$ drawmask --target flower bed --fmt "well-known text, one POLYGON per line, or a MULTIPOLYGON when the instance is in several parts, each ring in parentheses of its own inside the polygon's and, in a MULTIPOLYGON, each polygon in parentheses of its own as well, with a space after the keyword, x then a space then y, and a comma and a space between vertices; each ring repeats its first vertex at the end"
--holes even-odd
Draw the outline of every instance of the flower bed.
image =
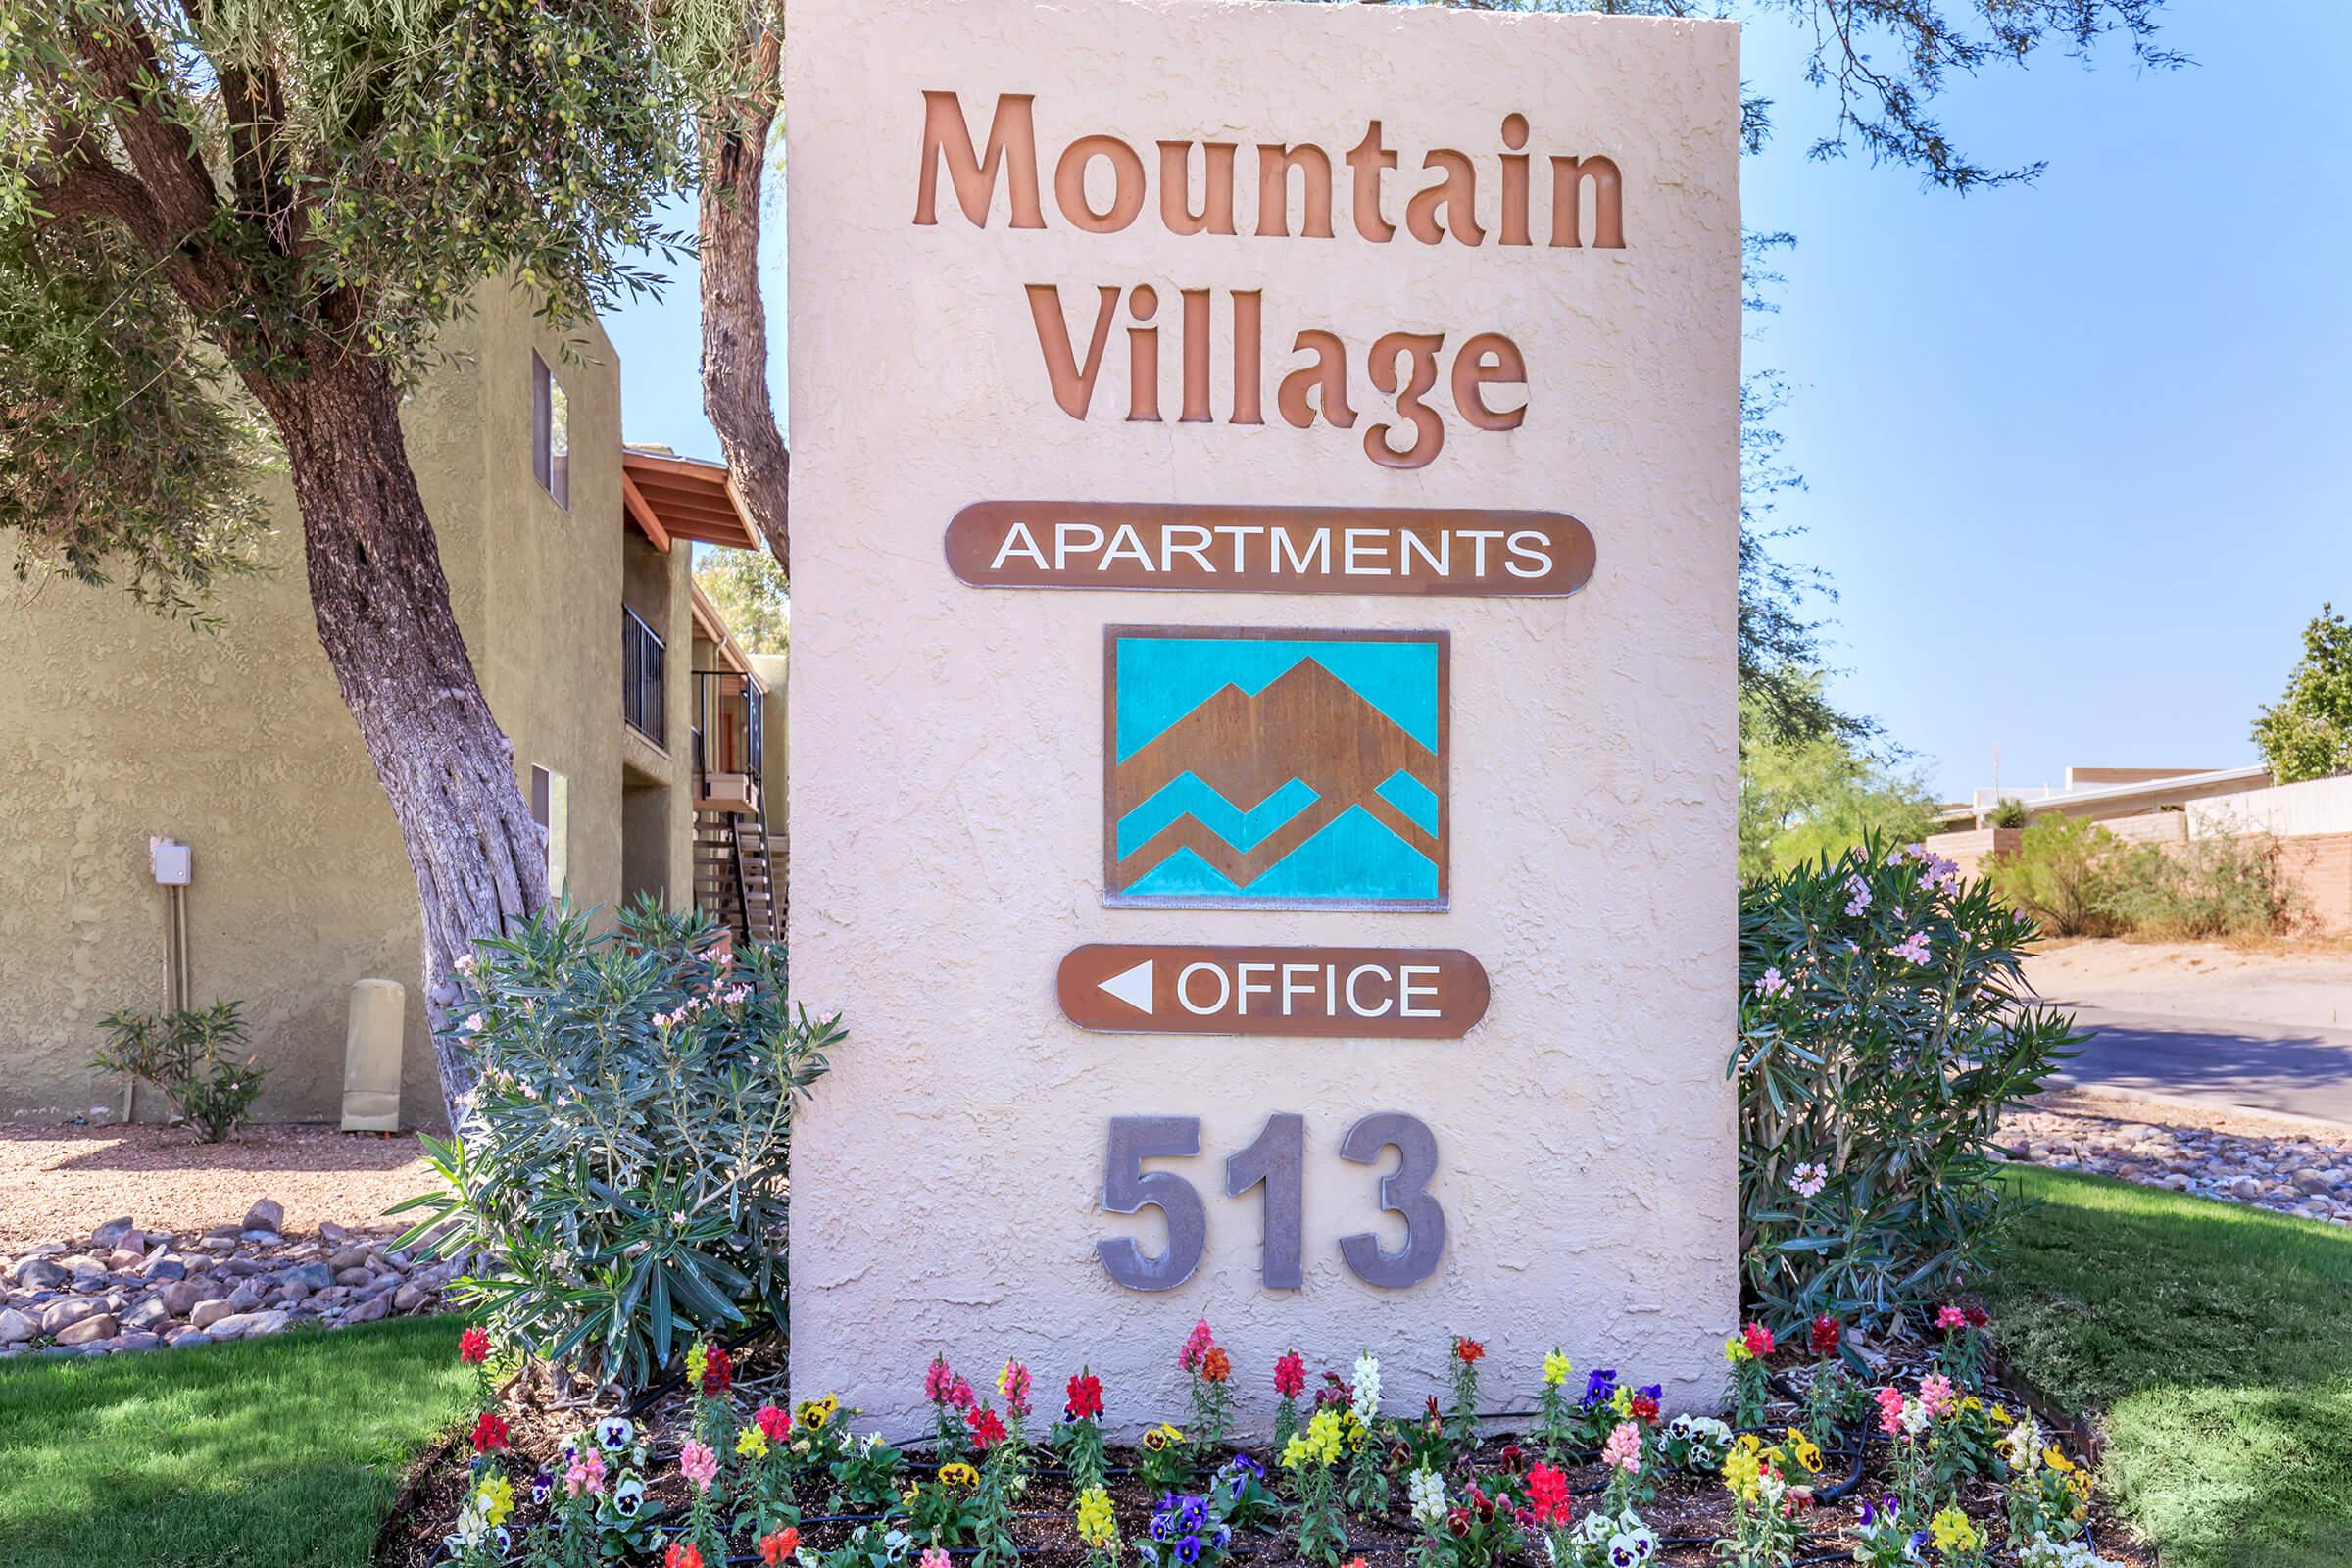
POLYGON ((1379 1361, 1370 1351, 1315 1379, 1296 1351, 1263 1372, 1280 1401, 1271 1445, 1233 1442, 1234 1379, 1244 1374, 1201 1323, 1178 1353, 1192 1399, 1129 1449, 1103 1442, 1102 1384, 1084 1367, 1066 1377, 1058 1421, 1042 1409, 1032 1370, 1010 1361, 980 1387, 938 1357, 918 1375, 935 1416, 928 1431, 884 1440, 829 1396, 788 1403, 768 1346, 694 1348, 683 1387, 635 1415, 510 1400, 491 1377, 488 1337, 470 1333, 462 1351, 479 1370, 479 1413, 378 1543, 382 1568, 635 1563, 693 1568, 739 1562, 812 1568, 996 1568, 1023 1560, 1065 1568, 1219 1568, 1228 1563, 1410 1564, 1412 1568, 1635 1568, 1653 1563, 1724 1562, 1742 1568, 1836 1562, 2068 1568, 2144 1562, 2095 1508, 2088 1475, 1988 1373, 1990 1341, 1982 1311, 1950 1305, 1898 1349, 1867 1351, 1827 1317, 1786 1347, 1758 1323, 1725 1346, 1735 1396, 1730 1421, 1659 1409, 1657 1390, 1552 1350, 1519 1390, 1496 1392, 1482 1345, 1456 1339, 1450 1394, 1403 1414, 1382 1409, 1379 1361), (1523 1430, 1499 1435, 1480 1412, 1532 1397, 1537 1415, 1523 1430))

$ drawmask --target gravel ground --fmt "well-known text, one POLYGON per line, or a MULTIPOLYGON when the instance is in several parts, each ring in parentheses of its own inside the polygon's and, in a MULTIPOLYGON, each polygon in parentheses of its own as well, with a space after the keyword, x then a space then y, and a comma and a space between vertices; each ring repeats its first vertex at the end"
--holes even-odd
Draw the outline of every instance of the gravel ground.
POLYGON ((324 1221, 359 1231, 397 1228, 382 1212, 392 1203, 429 1189, 434 1179, 413 1135, 345 1134, 324 1126, 268 1125, 245 1129, 229 1142, 209 1146, 192 1143, 183 1131, 142 1127, 0 1127, 0 1253, 44 1242, 87 1237, 97 1225, 127 1215, 143 1229, 193 1234, 239 1223, 253 1204, 266 1197, 282 1204, 289 1233, 311 1234, 324 1221))
POLYGON ((2305 1217, 2352 1225, 2352 1127, 2099 1091, 2061 1090, 2042 1096, 2027 1109, 2011 1112, 2001 1123, 2000 1137, 2019 1160, 2064 1169, 2082 1170, 2305 1217))

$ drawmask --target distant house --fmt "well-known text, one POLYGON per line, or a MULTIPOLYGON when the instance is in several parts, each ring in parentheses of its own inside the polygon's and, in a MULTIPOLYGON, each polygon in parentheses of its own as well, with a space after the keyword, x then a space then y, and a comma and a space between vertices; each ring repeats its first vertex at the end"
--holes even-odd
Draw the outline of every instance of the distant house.
MULTIPOLYGON (((412 1122, 437 1122, 441 1108, 419 992, 420 939, 414 878, 400 836, 314 629, 291 487, 279 477, 267 493, 279 526, 265 548, 270 573, 227 584, 217 634, 160 619, 119 595, 58 582, 0 609, 0 718, 12 755, 0 773, 0 1115, 46 1118, 122 1102, 123 1085, 87 1069, 99 1019, 119 1008, 240 998, 269 1079, 258 1112, 269 1119, 332 1118, 339 1112, 347 989, 364 976, 406 983, 404 1112, 412 1122), (151 837, 190 847, 182 921, 150 865, 151 837)), ((712 910, 747 938, 780 931, 782 856, 768 852, 764 801, 781 798, 782 747, 762 744, 779 697, 691 580, 692 547, 761 548, 720 466, 622 444, 617 356, 592 324, 571 358, 519 294, 490 289, 448 335, 453 361, 410 397, 403 424, 470 655, 547 839, 551 877, 578 904, 609 908, 641 894, 712 910)))
POLYGON ((2053 813, 2092 821, 2127 842, 2177 846, 2201 839, 2264 832, 2280 841, 2279 864, 2300 893, 2306 917, 2318 932, 2352 935, 2352 775, 2278 786, 2265 766, 2223 769, 2069 767, 2064 788, 1977 790, 1969 802, 1940 806, 1933 819, 1946 830, 1929 839, 1929 845, 1973 875, 1985 858, 2014 848, 2023 830, 1990 826, 2003 801, 2016 801, 2032 818, 2053 813))

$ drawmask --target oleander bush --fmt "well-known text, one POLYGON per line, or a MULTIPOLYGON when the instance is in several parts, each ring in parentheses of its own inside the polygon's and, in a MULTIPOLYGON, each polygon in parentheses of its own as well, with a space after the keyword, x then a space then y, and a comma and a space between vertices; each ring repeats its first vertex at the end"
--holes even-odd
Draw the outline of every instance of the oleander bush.
POLYGON ((725 952, 718 929, 699 915, 670 913, 649 900, 628 906, 609 931, 592 932, 590 915, 565 907, 543 913, 513 937, 482 942, 467 961, 452 1025, 476 1072, 454 1140, 424 1140, 442 1188, 397 1206, 422 1215, 400 1245, 425 1245, 434 1256, 471 1250, 478 1261, 455 1291, 533 1355, 640 1386, 689 1342, 760 1319, 785 1320, 787 1158, 793 1110, 827 1067, 826 1054, 844 1035, 837 1017, 817 1022, 788 1000, 786 955, 780 947, 725 952))
POLYGON ((101 1020, 104 1041, 91 1059, 94 1070, 130 1075, 162 1090, 172 1103, 174 1120, 187 1126, 201 1143, 220 1143, 248 1121, 267 1070, 253 1054, 236 1054, 246 1038, 239 1001, 216 1000, 209 1007, 157 1014, 120 1010, 101 1020))
POLYGON ((1918 844, 1886 853, 1878 840, 1750 886, 1741 895, 1739 1042, 1730 1068, 1740 1084, 1741 1249, 1747 1286, 1771 1323, 1783 1329, 1824 1314, 1875 1326, 1977 1279, 1997 1244, 2002 1218, 1992 1145, 2003 1108, 2036 1092, 2078 1040, 2071 1018, 2038 1004, 2019 970, 2034 922, 1918 844))

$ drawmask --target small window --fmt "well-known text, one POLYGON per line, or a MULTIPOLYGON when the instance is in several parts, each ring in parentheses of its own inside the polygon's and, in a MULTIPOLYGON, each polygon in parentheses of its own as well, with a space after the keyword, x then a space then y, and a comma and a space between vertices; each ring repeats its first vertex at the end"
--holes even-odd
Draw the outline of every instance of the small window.
POLYGON ((546 833, 547 876, 551 896, 564 891, 568 875, 568 792, 566 776, 535 764, 531 767, 529 799, 532 818, 546 833))
POLYGON ((532 356, 533 379, 533 457, 535 477, 558 504, 569 510, 567 394, 536 352, 532 356))

